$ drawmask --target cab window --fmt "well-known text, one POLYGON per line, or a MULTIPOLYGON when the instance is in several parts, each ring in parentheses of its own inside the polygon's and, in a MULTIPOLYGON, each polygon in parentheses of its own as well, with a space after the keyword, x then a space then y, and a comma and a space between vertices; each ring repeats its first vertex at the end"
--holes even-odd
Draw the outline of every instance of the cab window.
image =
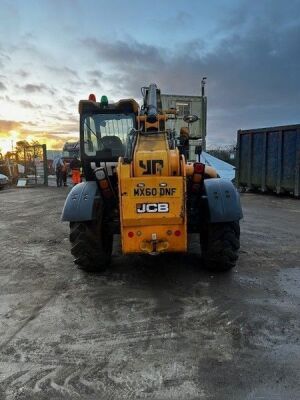
POLYGON ((95 156, 101 159, 117 158, 125 154, 127 136, 134 126, 134 114, 93 114, 95 115, 84 116, 83 121, 84 145, 84 150, 87 156, 95 156))

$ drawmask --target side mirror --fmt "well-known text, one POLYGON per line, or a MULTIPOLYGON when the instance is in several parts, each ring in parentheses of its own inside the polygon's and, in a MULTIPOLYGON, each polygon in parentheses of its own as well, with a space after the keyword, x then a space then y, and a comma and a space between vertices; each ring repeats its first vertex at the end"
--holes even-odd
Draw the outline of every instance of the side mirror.
POLYGON ((184 121, 189 124, 193 123, 199 120, 198 116, 196 115, 185 115, 183 118, 184 121))

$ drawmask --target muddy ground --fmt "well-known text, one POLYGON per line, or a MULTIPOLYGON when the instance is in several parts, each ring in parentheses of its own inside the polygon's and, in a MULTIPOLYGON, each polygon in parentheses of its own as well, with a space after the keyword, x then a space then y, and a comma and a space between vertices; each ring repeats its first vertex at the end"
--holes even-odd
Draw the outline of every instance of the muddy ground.
POLYGON ((119 399, 162 399, 248 400, 252 399, 293 400, 300 398, 300 208, 300 200, 249 194, 241 195, 245 218, 241 224, 242 233, 240 259, 237 267, 230 273, 219 275, 206 272, 201 266, 197 237, 192 238, 190 255, 166 255, 162 257, 123 257, 116 239, 112 266, 106 273, 99 275, 86 274, 73 266, 68 240, 68 225, 59 221, 67 188, 36 188, 32 189, 7 189, 0 193, 0 399, 119 399))

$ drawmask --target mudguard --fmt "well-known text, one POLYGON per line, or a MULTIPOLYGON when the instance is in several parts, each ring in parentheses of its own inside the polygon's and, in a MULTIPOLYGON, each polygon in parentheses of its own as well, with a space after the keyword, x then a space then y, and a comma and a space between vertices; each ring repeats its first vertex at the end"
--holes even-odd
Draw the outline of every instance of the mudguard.
POLYGON ((215 223, 222 222, 228 222, 240 220, 243 216, 242 210, 240 202, 240 198, 239 194, 233 184, 229 181, 224 179, 218 178, 208 179, 204 180, 205 197, 207 201, 209 216, 209 222, 215 223))
POLYGON ((83 182, 74 186, 68 195, 66 199, 62 213, 61 220, 64 221, 76 222, 77 221, 87 221, 91 220, 96 219, 96 213, 97 205, 102 202, 102 200, 96 181, 89 181, 87 182, 83 182))

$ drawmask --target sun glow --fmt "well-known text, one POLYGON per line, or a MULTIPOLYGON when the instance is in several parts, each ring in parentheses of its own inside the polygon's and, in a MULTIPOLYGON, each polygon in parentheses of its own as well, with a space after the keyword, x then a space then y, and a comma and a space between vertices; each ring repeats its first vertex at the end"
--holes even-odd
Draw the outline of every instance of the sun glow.
POLYGON ((34 140, 34 136, 32 135, 28 135, 25 140, 29 143, 33 141, 34 140))
POLYGON ((30 144, 34 142, 38 142, 40 144, 46 144, 47 148, 53 150, 58 150, 62 151, 64 145, 66 141, 78 141, 78 136, 76 135, 66 133, 61 135, 56 133, 53 134, 49 132, 45 131, 41 131, 37 132, 33 131, 30 132, 26 129, 20 128, 22 129, 12 129, 10 130, 0 129, 0 152, 4 155, 8 152, 15 150, 16 145, 18 141, 26 141, 30 144))
POLYGON ((10 151, 12 151, 15 146, 17 140, 20 135, 20 133, 14 130, 10 130, 7 134, 1 134, 0 132, 0 152, 2 152, 4 154, 10 151))

